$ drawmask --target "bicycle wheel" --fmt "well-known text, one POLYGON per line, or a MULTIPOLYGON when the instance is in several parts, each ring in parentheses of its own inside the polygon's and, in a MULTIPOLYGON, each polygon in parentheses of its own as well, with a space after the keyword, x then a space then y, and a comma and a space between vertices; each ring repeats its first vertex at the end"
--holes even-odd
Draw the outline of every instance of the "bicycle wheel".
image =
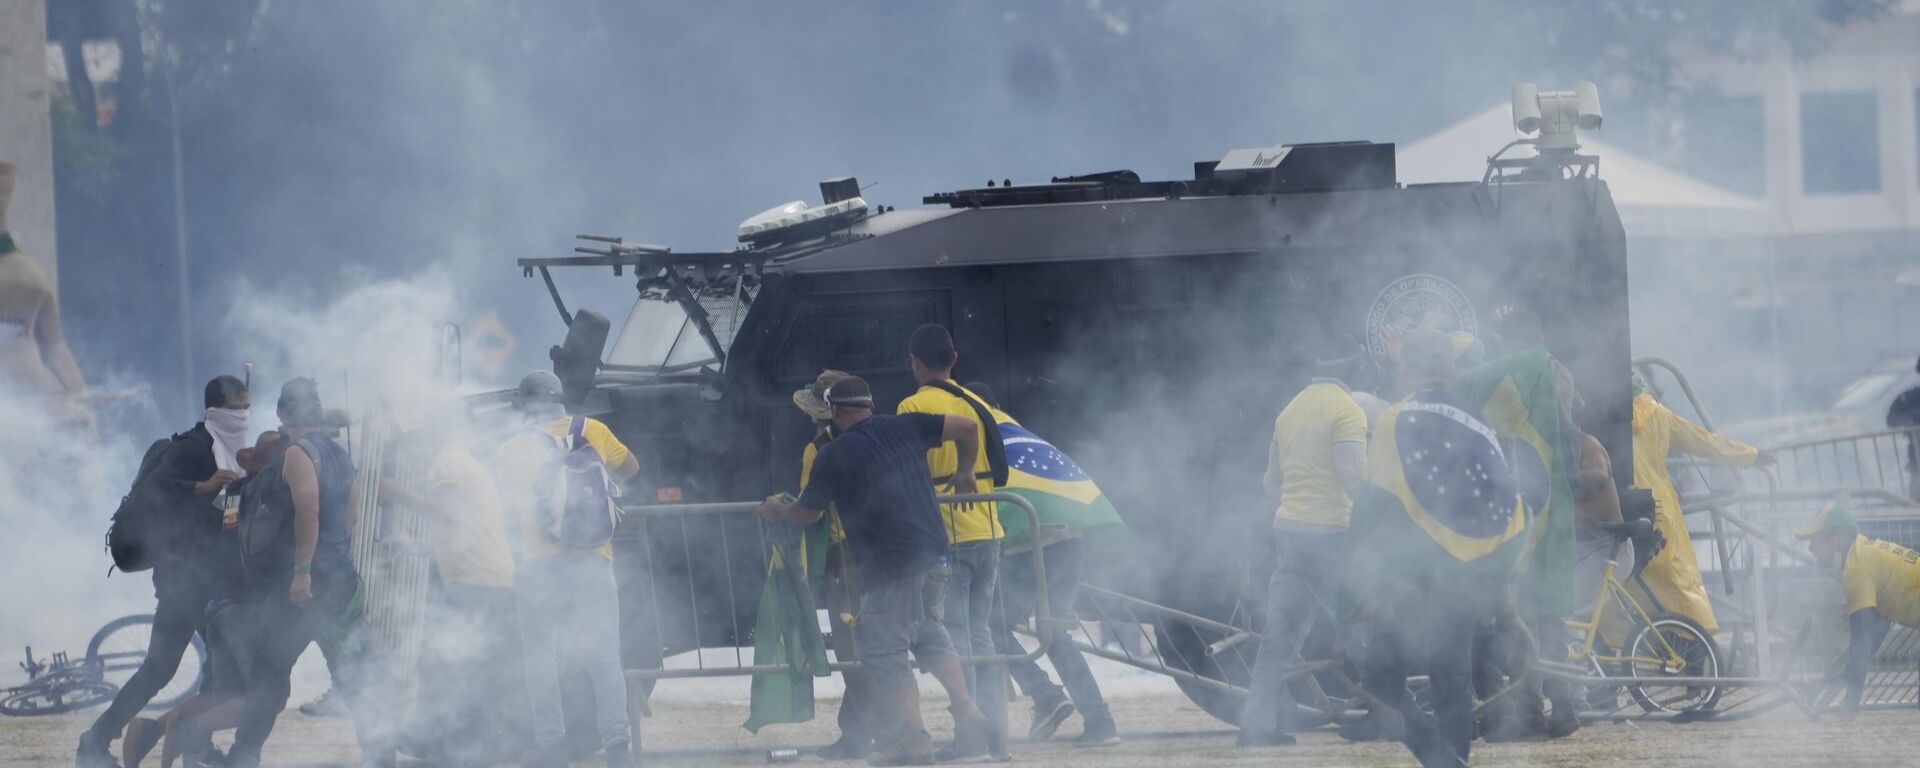
MULTIPOLYGON (((89 643, 85 662, 98 665, 103 680, 117 687, 123 686, 145 659, 150 640, 154 615, 143 614, 123 617, 110 622, 97 631, 89 643)), ((188 652, 184 653, 174 676, 146 705, 146 710, 161 710, 173 707, 198 691, 208 657, 202 637, 196 633, 192 638, 188 652)))
POLYGON ((68 678, 41 685, 25 686, 0 701, 0 713, 9 716, 28 716, 61 714, 92 707, 110 700, 118 693, 118 686, 101 681, 77 678, 68 678))
POLYGON ((1689 618, 1672 614, 1658 614, 1652 618, 1651 625, 1637 627, 1627 645, 1629 660, 1621 663, 1621 671, 1632 680, 1626 687, 1633 699, 1647 712, 1680 712, 1712 709, 1724 690, 1713 684, 1659 684, 1659 678, 1716 678, 1722 675, 1721 652, 1713 638, 1689 618))

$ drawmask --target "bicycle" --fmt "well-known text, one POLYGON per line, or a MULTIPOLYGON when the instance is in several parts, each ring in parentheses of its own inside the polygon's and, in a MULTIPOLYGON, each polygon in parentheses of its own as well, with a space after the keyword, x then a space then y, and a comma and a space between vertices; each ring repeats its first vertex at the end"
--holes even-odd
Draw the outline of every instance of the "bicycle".
POLYGON ((0 715, 22 716, 60 714, 90 707, 111 700, 120 686, 101 680, 99 665, 85 661, 74 662, 63 652, 54 653, 50 661, 43 662, 35 659, 30 646, 25 651, 25 659, 19 666, 28 673, 29 680, 27 684, 6 689, 6 697, 0 700, 0 715))
MULTIPOLYGON (((0 715, 21 716, 60 714, 85 709, 109 701, 145 659, 153 618, 151 614, 126 616, 107 623, 91 637, 85 657, 75 662, 64 652, 55 653, 50 660, 35 659, 30 646, 20 667, 28 673, 28 683, 4 689, 0 704, 0 715)), ((157 710, 174 707, 198 690, 207 659, 203 640, 196 634, 172 680, 148 702, 146 709, 157 710)))
POLYGON ((1641 606, 1618 577, 1616 557, 1623 542, 1652 528, 1652 521, 1636 520, 1622 523, 1603 523, 1596 527, 1614 538, 1613 548, 1603 574, 1602 587, 1589 620, 1564 619, 1566 628, 1585 634, 1580 644, 1569 644, 1568 661, 1587 666, 1599 677, 1621 678, 1629 694, 1647 712, 1711 711, 1724 691, 1717 685, 1698 681, 1721 677, 1721 651, 1711 636, 1692 619, 1665 610, 1637 570, 1629 577, 1653 605, 1651 613, 1641 606), (1599 634, 1607 620, 1609 597, 1620 605, 1633 628, 1621 652, 1605 649, 1599 634), (1654 681, 1662 678, 1685 678, 1690 680, 1662 685, 1654 681))

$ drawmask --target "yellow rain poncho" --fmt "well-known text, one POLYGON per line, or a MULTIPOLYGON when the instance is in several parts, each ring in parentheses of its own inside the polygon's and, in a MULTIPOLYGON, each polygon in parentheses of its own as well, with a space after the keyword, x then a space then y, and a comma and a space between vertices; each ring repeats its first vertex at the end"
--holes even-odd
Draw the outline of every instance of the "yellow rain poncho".
POLYGON ((1666 545, 1643 570, 1644 579, 1665 609, 1686 616, 1710 633, 1718 629, 1675 486, 1667 470, 1667 460, 1672 450, 1732 467, 1752 467, 1759 454, 1758 449, 1710 432, 1685 420, 1644 392, 1634 396, 1632 414, 1634 486, 1652 491, 1656 507, 1656 526, 1666 538, 1666 545))

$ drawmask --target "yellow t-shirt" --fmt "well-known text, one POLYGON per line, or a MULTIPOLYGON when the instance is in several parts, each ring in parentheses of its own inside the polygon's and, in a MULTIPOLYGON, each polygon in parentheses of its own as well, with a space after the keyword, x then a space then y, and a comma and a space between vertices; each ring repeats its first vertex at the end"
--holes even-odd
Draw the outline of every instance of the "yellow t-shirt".
MULTIPOLYGON (((999 539, 1005 535, 998 520, 997 506, 991 502, 955 505, 943 504, 940 509, 952 544, 999 539)), ((951 415, 980 420, 974 408, 964 400, 937 387, 923 386, 914 394, 901 402, 896 413, 924 413, 944 416, 951 415)), ((954 493, 951 478, 958 464, 958 451, 954 441, 948 441, 927 452, 929 468, 937 493, 944 495, 954 493)), ((981 425, 977 431, 981 445, 973 467, 982 493, 996 490, 992 483, 985 445, 986 437, 985 426, 981 425)), ((978 396, 962 388, 969 398, 978 401, 978 396)))
POLYGON ((1889 621, 1908 626, 1920 626, 1920 553, 1887 541, 1858 536, 1844 563, 1842 582, 1846 598, 1846 610, 1850 614, 1863 609, 1874 608, 1889 621))
POLYGON ((446 501, 444 514, 433 517, 433 551, 440 577, 445 583, 507 588, 513 587, 514 565, 507 540, 503 513, 490 475, 469 450, 460 446, 451 446, 436 452, 424 482, 430 497, 446 501))
POLYGON ((1282 473, 1281 498, 1276 513, 1276 526, 1284 527, 1287 521, 1313 527, 1344 530, 1348 527, 1352 504, 1334 468, 1334 443, 1355 441, 1364 445, 1368 434, 1368 417, 1342 384, 1325 380, 1313 382, 1294 397, 1274 421, 1274 439, 1282 473))
MULTIPOLYGON (((545 464, 552 446, 531 435, 522 434, 511 439, 502 447, 497 460, 497 476, 504 498, 510 502, 519 519, 522 560, 562 554, 576 549, 553 539, 530 515, 535 483, 542 479, 535 476, 545 464)), ((611 473, 624 465, 632 453, 605 424, 595 419, 586 418, 582 434, 598 453, 611 473)), ((541 430, 556 437, 565 436, 571 420, 563 418, 541 426, 541 430)), ((609 559, 613 557, 610 542, 594 550, 609 559)))

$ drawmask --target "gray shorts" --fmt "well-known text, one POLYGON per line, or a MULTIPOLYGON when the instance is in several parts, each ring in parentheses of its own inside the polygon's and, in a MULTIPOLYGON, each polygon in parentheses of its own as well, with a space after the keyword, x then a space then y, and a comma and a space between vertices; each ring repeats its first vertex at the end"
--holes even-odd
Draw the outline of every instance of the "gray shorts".
POLYGON ((885 690, 914 684, 907 654, 910 650, 923 667, 928 667, 954 654, 953 645, 941 621, 940 613, 946 581, 945 565, 937 565, 907 576, 881 579, 864 579, 861 585, 860 606, 855 629, 862 665, 876 685, 885 690))

